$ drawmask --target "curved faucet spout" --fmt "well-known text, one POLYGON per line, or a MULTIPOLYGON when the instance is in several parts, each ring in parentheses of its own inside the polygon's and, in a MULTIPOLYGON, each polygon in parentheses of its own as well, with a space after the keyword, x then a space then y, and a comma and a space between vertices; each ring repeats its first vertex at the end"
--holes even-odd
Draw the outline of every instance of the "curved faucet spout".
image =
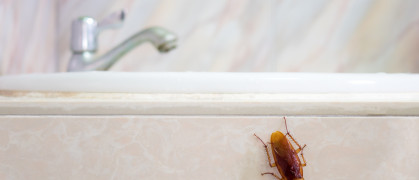
POLYGON ((159 27, 152 27, 139 32, 132 36, 108 52, 101 56, 97 56, 94 51, 74 52, 72 56, 68 67, 68 71, 82 71, 103 70, 107 70, 114 64, 124 55, 131 50, 141 44, 145 42, 151 42, 160 52, 164 53, 169 51, 175 48, 176 46, 177 39, 176 35, 163 28, 159 27))

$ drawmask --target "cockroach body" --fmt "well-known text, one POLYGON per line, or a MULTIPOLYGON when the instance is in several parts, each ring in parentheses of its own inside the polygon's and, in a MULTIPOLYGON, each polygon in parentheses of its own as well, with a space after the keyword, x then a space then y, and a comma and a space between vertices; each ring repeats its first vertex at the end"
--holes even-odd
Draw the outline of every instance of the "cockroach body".
POLYGON ((268 149, 266 145, 261 138, 254 134, 263 144, 265 148, 268 157, 269 165, 272 167, 277 167, 278 170, 281 176, 281 178, 271 172, 262 173, 261 175, 270 174, 280 180, 304 180, 303 175, 303 167, 307 165, 303 155, 303 150, 306 145, 302 147, 299 145, 289 132, 287 126, 286 122, 286 118, 284 117, 285 124, 287 132, 285 135, 281 132, 277 131, 271 134, 271 142, 267 144, 271 144, 272 152, 274 159, 274 163, 272 164, 268 149), (295 149, 286 136, 289 136, 292 141, 298 146, 298 149, 295 149), (297 154, 301 152, 301 157, 304 163, 301 163, 300 159, 297 154))

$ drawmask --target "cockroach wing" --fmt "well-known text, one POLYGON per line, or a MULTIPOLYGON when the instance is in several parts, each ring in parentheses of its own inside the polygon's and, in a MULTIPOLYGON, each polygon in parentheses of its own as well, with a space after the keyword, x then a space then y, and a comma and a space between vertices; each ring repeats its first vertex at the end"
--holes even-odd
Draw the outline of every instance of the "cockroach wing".
POLYGON ((272 133, 271 137, 272 151, 273 156, 278 170, 282 177, 284 177, 288 180, 301 179, 303 178, 303 174, 301 162, 298 156, 298 155, 291 144, 286 137, 281 132, 277 131, 277 132, 272 133))

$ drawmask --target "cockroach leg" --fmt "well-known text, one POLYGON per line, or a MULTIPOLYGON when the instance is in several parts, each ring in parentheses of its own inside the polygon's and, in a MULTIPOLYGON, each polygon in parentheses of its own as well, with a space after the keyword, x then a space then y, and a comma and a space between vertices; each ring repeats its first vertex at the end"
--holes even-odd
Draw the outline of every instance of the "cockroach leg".
POLYGON ((269 174, 273 176, 279 180, 284 180, 273 173, 267 172, 265 173, 261 173, 262 176, 266 174, 269 174))
POLYGON ((301 153, 301 156, 304 163, 300 165, 305 166, 307 165, 307 164, 305 159, 303 155, 303 153, 301 153))
MULTIPOLYGON (((299 144, 293 137, 291 134, 287 133, 287 134, 292 140, 299 148, 298 147, 298 152, 297 153, 302 150, 302 148, 299 144)), ((304 147, 306 146, 305 144, 304 147)))
POLYGON ((302 166, 306 166, 307 164, 303 154, 303 151, 302 150, 305 149, 303 148, 307 146, 305 145, 304 145, 301 150, 301 156, 302 159, 304 163, 303 162, 302 166))
POLYGON ((289 132, 287 126, 286 122, 286 118, 284 117, 283 117, 284 119, 287 132, 286 136, 287 134, 298 147, 299 148, 295 150, 297 154, 298 153, 301 152, 301 156, 304 163, 303 165, 302 163, 302 166, 306 166, 307 164, 305 159, 303 155, 303 150, 306 146, 306 145, 305 143, 303 147, 302 148, 299 144, 289 132))
POLYGON ((298 147, 299 147, 296 151, 297 154, 299 152, 307 145, 304 145, 304 147, 301 147, 299 144, 289 132, 287 126, 286 119, 287 118, 283 117, 285 122, 286 130, 287 132, 285 136, 287 136, 287 134, 298 147))
POLYGON ((296 149, 296 153, 299 153, 301 150, 301 155, 303 153, 303 149, 307 146, 306 145, 305 143, 304 146, 301 148, 296 149))
POLYGON ((254 136, 255 136, 263 143, 268 159, 269 165, 272 167, 276 167, 276 164, 275 163, 271 163, 271 160, 267 146, 260 137, 258 137, 255 133, 254 136))

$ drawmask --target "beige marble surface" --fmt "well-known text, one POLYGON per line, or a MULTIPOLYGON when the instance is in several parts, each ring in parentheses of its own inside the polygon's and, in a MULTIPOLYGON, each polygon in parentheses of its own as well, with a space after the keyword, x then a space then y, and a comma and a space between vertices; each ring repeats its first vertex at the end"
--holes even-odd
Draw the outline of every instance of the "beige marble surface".
POLYGON ((138 31, 147 27, 156 25, 166 27, 179 35, 179 48, 168 54, 161 55, 150 45, 143 45, 125 56, 111 70, 116 71, 235 71, 258 72, 264 71, 299 72, 419 72, 418 54, 419 30, 418 26, 419 16, 417 9, 419 1, 375 0, 349 0, 343 1, 321 0, 312 1, 276 0, 228 0, 199 1, 189 0, 140 0, 136 1, 128 0, 31 0, 8 0, 0 2, 0 17, 3 21, 0 31, 0 74, 20 74, 24 73, 65 71, 71 54, 69 46, 71 20, 77 17, 87 15, 100 20, 112 12, 123 9, 127 12, 126 21, 121 29, 104 31, 99 37, 100 45, 99 53, 105 52, 138 31))
MULTIPOLYGON (((272 132, 277 130, 285 131, 282 117, 250 116, 246 117, 234 116, 226 117, 206 116, 122 116, 116 117, 90 116, 0 116, 0 179, 242 179, 261 179, 265 180, 274 178, 260 176, 261 172, 277 172, 269 167, 263 145, 253 136, 254 132, 267 141, 272 132)), ((288 117, 288 129, 301 144, 308 144, 304 152, 308 165, 304 170, 304 178, 309 179, 393 179, 413 180, 419 178, 419 152, 419 117, 288 117)))

